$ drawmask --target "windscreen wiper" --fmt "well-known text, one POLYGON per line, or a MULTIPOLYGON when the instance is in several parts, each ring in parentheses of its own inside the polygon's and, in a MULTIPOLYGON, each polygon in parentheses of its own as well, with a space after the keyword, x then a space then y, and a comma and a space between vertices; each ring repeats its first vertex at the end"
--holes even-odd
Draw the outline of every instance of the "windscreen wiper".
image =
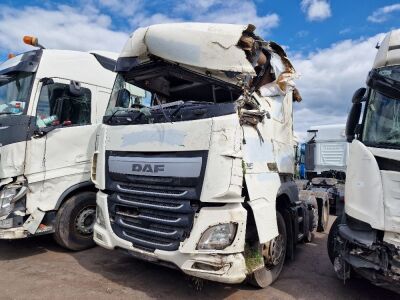
POLYGON ((13 112, 0 112, 0 115, 4 115, 15 114, 13 112))
POLYGON ((118 109, 114 111, 108 118, 106 122, 107 122, 109 125, 111 121, 116 114, 117 112, 124 111, 124 109, 118 109))

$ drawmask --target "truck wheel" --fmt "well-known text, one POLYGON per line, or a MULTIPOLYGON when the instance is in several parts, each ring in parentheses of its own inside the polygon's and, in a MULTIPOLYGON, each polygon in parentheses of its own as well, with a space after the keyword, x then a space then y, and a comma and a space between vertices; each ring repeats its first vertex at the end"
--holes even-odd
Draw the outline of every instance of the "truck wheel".
POLYGON ((274 282, 278 277, 282 270, 285 259, 287 246, 287 235, 285 222, 281 214, 277 211, 277 222, 279 235, 269 242, 265 244, 260 245, 262 254, 264 259, 265 266, 255 271, 250 275, 249 282, 253 285, 260 288, 264 288, 268 286, 274 282))
POLYGON ((329 203, 328 199, 323 199, 319 198, 317 199, 318 203, 318 221, 317 232, 322 232, 326 231, 328 226, 329 220, 329 203))
POLYGON ((328 255, 331 262, 333 264, 335 259, 337 255, 337 251, 335 251, 335 242, 338 232, 338 226, 341 222, 341 217, 337 217, 333 224, 332 225, 328 235, 327 245, 328 255))
POLYGON ((93 240, 93 227, 95 222, 96 206, 96 192, 82 192, 71 197, 62 205, 58 212, 56 217, 54 238, 59 245, 70 250, 77 251, 93 247, 95 244, 93 240))

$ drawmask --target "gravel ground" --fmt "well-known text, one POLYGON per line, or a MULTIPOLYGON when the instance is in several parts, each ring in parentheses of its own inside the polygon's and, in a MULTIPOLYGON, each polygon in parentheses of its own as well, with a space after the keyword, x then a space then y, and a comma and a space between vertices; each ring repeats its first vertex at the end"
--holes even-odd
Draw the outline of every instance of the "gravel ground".
POLYGON ((336 278, 326 252, 326 244, 327 234, 316 234, 314 243, 298 245, 295 260, 287 262, 279 279, 271 287, 261 290, 255 289, 247 284, 235 285, 225 285, 212 282, 205 282, 201 290, 196 290, 194 282, 180 272, 134 259, 123 252, 106 250, 99 247, 80 252, 68 252, 57 246, 49 236, 13 241, 0 241, 0 264, 3 274, 0 278, 0 299, 116 299, 144 299, 155 298, 180 299, 184 298, 201 299, 317 299, 400 299, 398 295, 374 286, 362 279, 349 280, 344 284, 336 278))

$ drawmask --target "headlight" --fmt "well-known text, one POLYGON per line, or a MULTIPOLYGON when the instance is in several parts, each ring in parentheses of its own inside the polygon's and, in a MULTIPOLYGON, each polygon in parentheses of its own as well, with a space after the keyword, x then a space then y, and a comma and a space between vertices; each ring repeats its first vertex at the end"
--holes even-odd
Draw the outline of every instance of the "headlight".
POLYGON ((12 211, 15 202, 19 200, 26 194, 27 190, 28 189, 24 186, 13 186, 7 187, 6 185, 0 193, 0 216, 4 216, 8 214, 12 211))
POLYGON ((17 188, 4 188, 0 193, 0 204, 1 202, 0 211, 0 216, 4 216, 10 213, 13 207, 14 206, 12 202, 11 202, 13 199, 17 194, 17 188))
POLYGON ((231 245, 235 237, 237 229, 237 223, 224 223, 226 224, 221 224, 213 226, 207 229, 202 235, 198 244, 197 249, 204 250, 220 250, 224 249, 228 246, 231 245))
POLYGON ((96 212, 96 221, 98 224, 99 225, 104 228, 107 226, 105 226, 106 224, 105 219, 101 208, 98 206, 97 205, 96 212))

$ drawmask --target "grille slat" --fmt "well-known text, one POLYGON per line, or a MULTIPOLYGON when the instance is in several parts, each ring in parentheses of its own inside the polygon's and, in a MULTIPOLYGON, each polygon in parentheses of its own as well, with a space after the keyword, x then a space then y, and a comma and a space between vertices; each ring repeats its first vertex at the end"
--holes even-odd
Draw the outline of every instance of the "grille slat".
POLYGON ((174 228, 166 230, 159 230, 156 228, 150 229, 152 228, 146 228, 128 223, 122 218, 118 217, 116 219, 116 223, 122 227, 123 227, 129 230, 141 233, 143 233, 160 237, 175 239, 179 240, 179 239, 183 234, 183 230, 174 229, 174 228))

